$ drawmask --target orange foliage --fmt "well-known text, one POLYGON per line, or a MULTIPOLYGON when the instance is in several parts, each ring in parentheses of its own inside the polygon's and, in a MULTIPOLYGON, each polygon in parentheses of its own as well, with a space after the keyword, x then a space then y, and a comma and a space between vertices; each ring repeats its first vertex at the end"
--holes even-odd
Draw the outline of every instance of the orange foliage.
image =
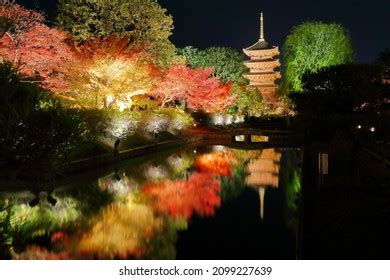
POLYGON ((142 192, 152 198, 152 204, 155 210, 161 213, 167 213, 171 216, 176 217, 183 217, 187 219, 191 217, 195 213, 199 215, 208 216, 214 215, 216 208, 220 206, 221 200, 219 196, 219 193, 221 186, 219 181, 206 174, 195 173, 187 180, 166 181, 162 183, 143 185, 142 192))
POLYGON ((230 163, 227 155, 223 153, 210 153, 208 154, 204 154, 197 157, 194 163, 194 165, 195 169, 199 172, 206 173, 215 176, 228 176, 230 177, 232 173, 230 163))

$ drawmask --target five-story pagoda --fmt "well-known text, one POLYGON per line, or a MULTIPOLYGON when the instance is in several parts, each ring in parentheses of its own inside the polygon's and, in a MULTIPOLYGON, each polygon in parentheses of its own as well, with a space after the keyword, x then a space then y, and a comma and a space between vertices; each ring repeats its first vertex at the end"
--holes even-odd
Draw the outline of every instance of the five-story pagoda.
POLYGON ((260 22, 260 37, 258 41, 250 47, 243 49, 243 52, 251 59, 243 63, 249 68, 249 72, 243 76, 249 80, 249 87, 254 87, 258 89, 262 95, 264 100, 272 103, 277 100, 277 94, 278 86, 276 83, 277 79, 281 78, 280 72, 275 70, 276 68, 280 66, 279 57, 280 52, 278 46, 273 46, 267 43, 264 38, 264 32, 263 13, 261 13, 260 22))

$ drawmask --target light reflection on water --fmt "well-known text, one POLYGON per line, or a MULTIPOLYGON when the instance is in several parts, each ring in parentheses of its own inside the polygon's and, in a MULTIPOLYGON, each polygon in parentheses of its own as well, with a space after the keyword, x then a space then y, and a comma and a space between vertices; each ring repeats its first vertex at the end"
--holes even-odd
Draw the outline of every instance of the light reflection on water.
POLYGON ((28 192, 20 193, 2 193, 0 199, 0 247, 4 252, 1 258, 32 259, 173 259, 178 256, 191 258, 191 253, 203 248, 205 259, 214 255, 209 252, 201 233, 196 232, 206 229, 201 222, 228 225, 236 235, 234 240, 226 240, 222 235, 229 236, 228 232, 221 232, 217 229, 210 228, 210 240, 216 235, 221 235, 212 241, 221 245, 218 250, 235 250, 244 257, 270 258, 266 250, 252 254, 239 241, 247 238, 257 247, 263 242, 261 232, 267 232, 268 243, 277 245, 282 238, 285 242, 290 242, 289 246, 277 249, 283 257, 294 257, 293 247, 297 212, 296 202, 300 187, 300 167, 301 153, 295 149, 240 150, 217 146, 194 149, 179 151, 167 157, 138 164, 128 165, 87 185, 77 185, 67 188, 57 188, 50 194, 42 193, 35 195, 28 192), (245 231, 241 232, 234 228, 236 224, 248 225, 261 235, 251 238, 245 231), (268 238, 271 231, 276 231, 274 240, 268 238), (231 211, 235 216, 227 219, 225 213, 231 211), (54 197, 56 201, 54 206, 50 196, 54 197), (30 206, 33 199, 35 206, 30 206))

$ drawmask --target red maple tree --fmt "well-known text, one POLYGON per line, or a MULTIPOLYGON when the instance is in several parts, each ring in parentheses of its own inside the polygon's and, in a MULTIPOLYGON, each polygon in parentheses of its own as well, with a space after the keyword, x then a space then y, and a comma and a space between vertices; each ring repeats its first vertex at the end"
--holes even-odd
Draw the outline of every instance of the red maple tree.
POLYGON ((8 28, 4 31, 9 34, 6 36, 14 37, 24 32, 27 32, 31 28, 38 24, 42 24, 45 19, 42 13, 37 11, 26 9, 17 4, 7 3, 2 3, 0 6, 0 16, 6 19, 8 24, 7 25, 8 28))
POLYGON ((10 62, 21 74, 35 77, 37 82, 39 82, 42 86, 55 92, 63 91, 67 87, 62 70, 63 65, 72 59, 72 53, 70 48, 65 42, 68 37, 66 33, 47 26, 43 24, 44 18, 41 13, 26 9, 16 4, 10 4, 6 5, 0 5, 0 15, 10 20, 12 26, 3 35, 0 39, 0 56, 5 60, 10 62))
POLYGON ((155 98, 161 102, 161 106, 163 107, 167 104, 176 101, 186 101, 188 108, 195 111, 202 110, 208 112, 216 112, 224 110, 228 108, 234 104, 234 98, 231 94, 231 83, 221 84, 219 78, 215 77, 211 77, 213 70, 212 68, 204 68, 192 69, 184 65, 174 65, 167 70, 162 76, 162 80, 151 94, 155 98))
POLYGON ((195 173, 187 180, 178 180, 146 185, 142 187, 142 192, 147 195, 152 197, 152 204, 155 210, 161 213, 167 213, 174 217, 183 217, 187 219, 191 217, 195 213, 199 215, 208 216, 214 215, 216 208, 220 206, 221 200, 219 194, 221 187, 220 181, 206 174, 195 173))
POLYGON ((18 45, 4 35, 0 40, 0 55, 6 60, 10 61, 19 72, 24 75, 36 77, 38 82, 40 82, 42 86, 55 92, 63 91, 67 85, 64 79, 63 66, 67 63, 72 60, 72 53, 70 48, 65 42, 67 34, 54 28, 50 28, 43 24, 39 24, 31 28, 26 32, 17 35, 18 45))
POLYGON ((188 108, 193 109, 191 110, 197 111, 201 110, 209 113, 213 113, 220 112, 226 110, 234 105, 235 101, 235 97, 231 94, 232 84, 233 83, 229 82, 225 84, 220 84, 216 87, 209 90, 207 88, 201 89, 195 94, 189 94, 187 97, 187 104, 188 108))

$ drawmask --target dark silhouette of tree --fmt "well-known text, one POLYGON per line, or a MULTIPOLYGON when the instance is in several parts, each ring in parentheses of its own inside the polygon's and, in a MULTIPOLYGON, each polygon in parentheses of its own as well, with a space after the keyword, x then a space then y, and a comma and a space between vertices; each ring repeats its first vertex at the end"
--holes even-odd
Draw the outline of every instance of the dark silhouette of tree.
POLYGON ((320 70, 316 73, 306 73, 302 80, 303 92, 296 92, 291 94, 291 98, 297 106, 298 111, 309 113, 340 112, 349 112, 379 108, 383 106, 389 96, 389 87, 382 83, 382 75, 381 68, 375 65, 351 65, 344 65, 336 66, 320 70))
POLYGON ((379 55, 375 62, 378 65, 382 68, 383 78, 385 83, 390 83, 390 49, 387 49, 382 52, 379 55))

